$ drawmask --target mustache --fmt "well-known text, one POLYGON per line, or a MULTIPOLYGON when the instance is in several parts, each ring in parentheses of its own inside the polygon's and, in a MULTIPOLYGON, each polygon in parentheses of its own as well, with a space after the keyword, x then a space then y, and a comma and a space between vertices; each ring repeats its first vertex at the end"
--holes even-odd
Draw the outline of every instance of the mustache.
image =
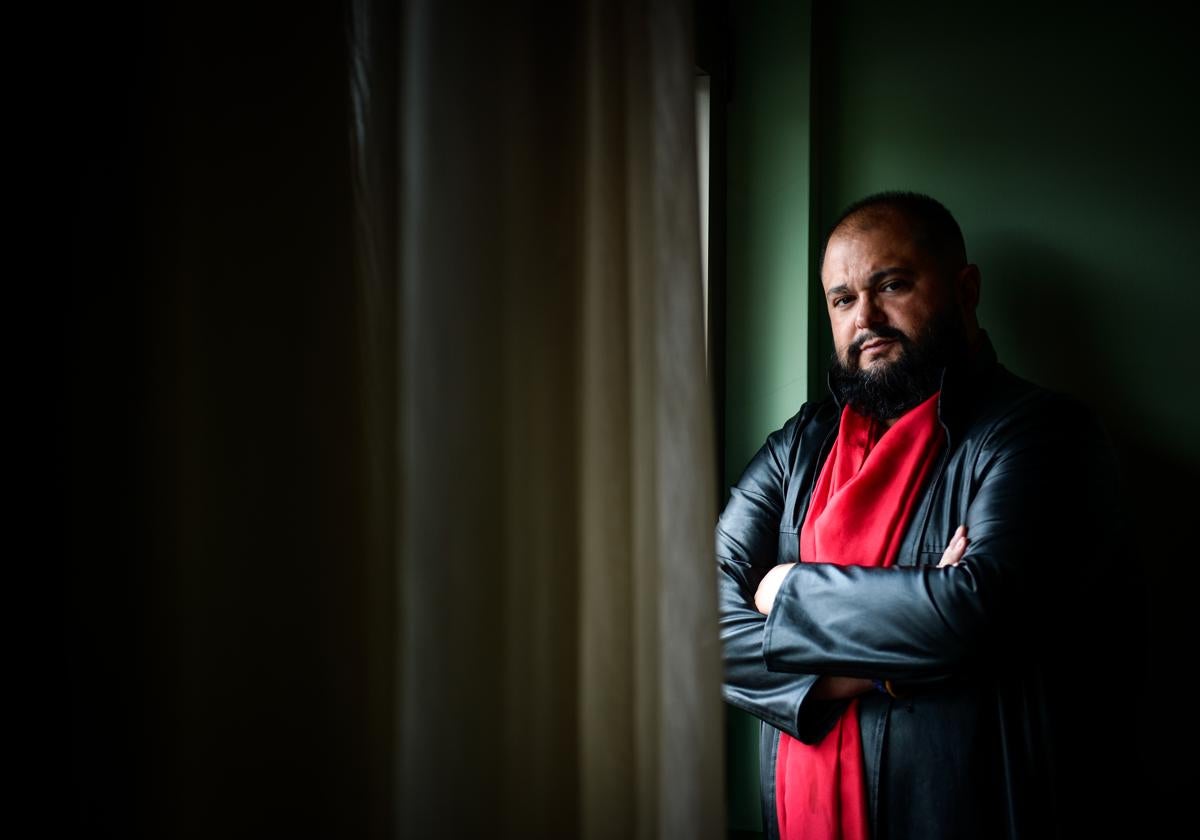
POLYGON ((899 329, 884 325, 880 325, 871 332, 865 333, 856 339, 847 349, 847 355, 852 357, 861 353, 862 346, 869 341, 879 339, 895 339, 905 343, 907 337, 899 329))

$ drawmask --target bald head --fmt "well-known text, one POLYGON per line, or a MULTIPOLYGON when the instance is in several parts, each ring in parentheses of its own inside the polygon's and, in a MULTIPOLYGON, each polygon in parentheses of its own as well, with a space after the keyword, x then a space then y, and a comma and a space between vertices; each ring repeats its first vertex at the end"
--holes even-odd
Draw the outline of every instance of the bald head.
POLYGON ((884 226, 904 226, 909 237, 921 251, 934 257, 945 271, 952 274, 967 264, 965 245, 961 229, 951 214, 941 203, 926 195, 912 192, 882 192, 859 200, 844 210, 832 227, 826 239, 822 259, 823 265, 831 238, 843 233, 854 235, 867 233, 884 226))

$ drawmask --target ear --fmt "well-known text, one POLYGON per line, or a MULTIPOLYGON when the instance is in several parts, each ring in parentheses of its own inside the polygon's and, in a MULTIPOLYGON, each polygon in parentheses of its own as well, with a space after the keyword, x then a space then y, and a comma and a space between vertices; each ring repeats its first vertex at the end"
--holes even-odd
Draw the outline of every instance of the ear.
POLYGON ((959 271, 955 278, 955 295, 960 306, 966 315, 973 315, 980 301, 980 294, 981 276, 978 266, 974 264, 968 264, 959 271))

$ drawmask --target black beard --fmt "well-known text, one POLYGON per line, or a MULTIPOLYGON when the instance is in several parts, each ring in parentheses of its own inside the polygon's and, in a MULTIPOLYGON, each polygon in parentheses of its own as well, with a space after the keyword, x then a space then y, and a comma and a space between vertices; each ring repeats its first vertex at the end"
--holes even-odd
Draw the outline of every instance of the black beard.
POLYGON ((879 326, 870 333, 859 337, 847 350, 848 357, 855 362, 860 358, 862 343, 875 338, 894 339, 900 344, 901 352, 897 360, 866 371, 844 365, 835 352, 831 361, 830 384, 840 403, 849 405, 860 414, 883 421, 896 419, 932 396, 941 385, 943 369, 953 360, 966 358, 967 344, 962 324, 951 310, 933 319, 915 342, 893 327, 879 326))

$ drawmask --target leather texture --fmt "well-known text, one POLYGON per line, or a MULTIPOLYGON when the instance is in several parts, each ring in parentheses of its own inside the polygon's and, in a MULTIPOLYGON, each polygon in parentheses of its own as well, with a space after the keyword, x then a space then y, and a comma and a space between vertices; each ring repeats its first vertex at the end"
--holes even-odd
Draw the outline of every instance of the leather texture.
POLYGON ((1125 533, 1117 507, 1117 458, 1097 417, 1079 402, 1028 383, 1001 366, 986 335, 974 358, 944 370, 938 416, 948 442, 906 529, 896 565, 890 568, 803 563, 788 572, 768 620, 753 608, 758 581, 776 564, 797 562, 801 529, 814 483, 834 439, 841 408, 832 397, 805 406, 763 444, 734 487, 716 529, 726 701, 763 720, 760 753, 764 819, 768 837, 777 837, 774 797, 775 757, 779 729, 809 743, 820 739, 847 701, 816 701, 808 693, 821 674, 893 679, 903 698, 865 694, 859 704, 872 838, 958 838, 1083 836, 1107 820, 1094 806, 1097 794, 1122 795, 1121 754, 1131 740, 1110 724, 1121 715, 1094 702, 1097 679, 1121 665, 1131 668, 1128 636, 1120 636, 1117 568, 1125 533), (935 568, 960 523, 968 525, 969 548, 958 567, 935 568))

